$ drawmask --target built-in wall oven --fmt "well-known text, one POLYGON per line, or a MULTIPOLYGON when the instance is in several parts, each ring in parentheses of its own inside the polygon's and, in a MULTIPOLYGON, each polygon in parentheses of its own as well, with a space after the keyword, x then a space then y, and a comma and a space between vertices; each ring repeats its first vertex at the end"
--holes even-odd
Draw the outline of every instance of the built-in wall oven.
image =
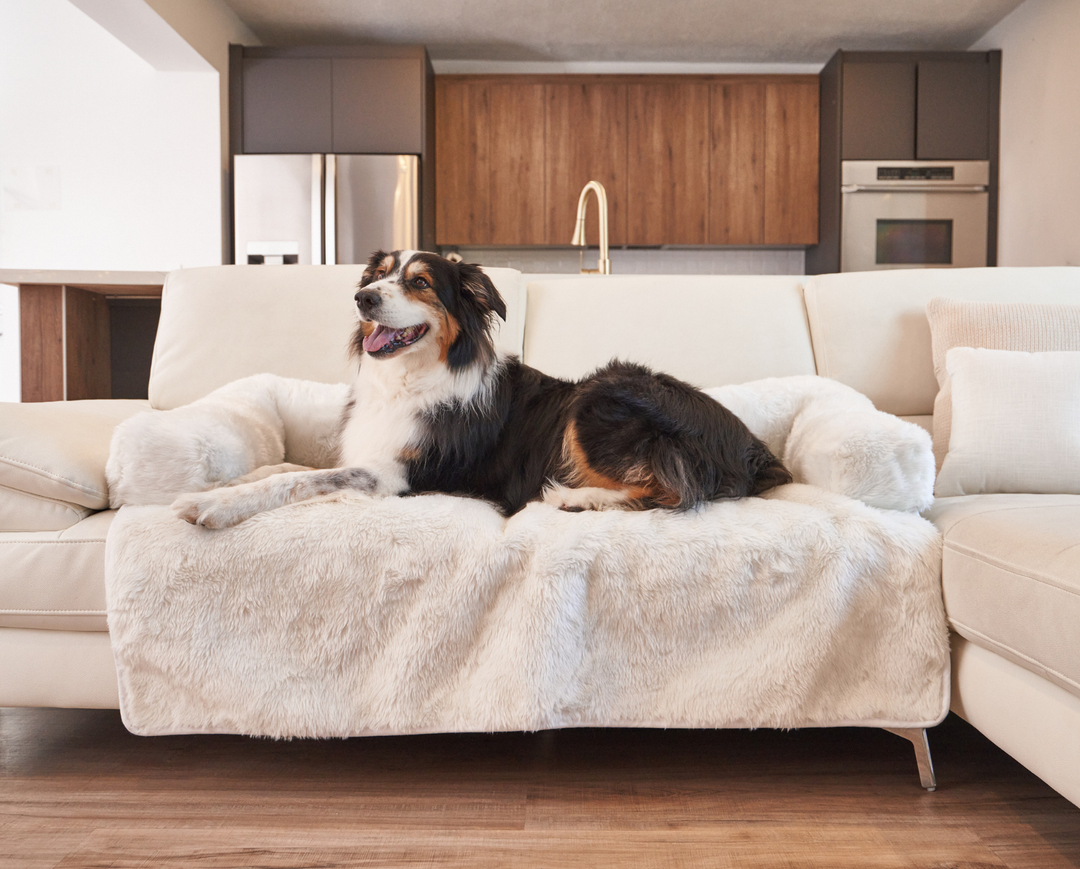
POLYGON ((974 267, 987 265, 989 163, 985 161, 869 161, 842 161, 841 271, 855 271, 904 268, 974 267))

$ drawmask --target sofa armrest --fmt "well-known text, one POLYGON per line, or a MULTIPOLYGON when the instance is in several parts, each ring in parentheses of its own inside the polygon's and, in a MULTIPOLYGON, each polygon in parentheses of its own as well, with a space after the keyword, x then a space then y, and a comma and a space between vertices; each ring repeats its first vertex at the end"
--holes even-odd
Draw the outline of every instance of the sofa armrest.
POLYGON ((89 400, 34 403, 0 403, 0 531, 60 530, 74 524, 90 512, 107 508, 109 501, 106 470, 111 438, 118 423, 150 409, 149 402, 134 400, 89 400))

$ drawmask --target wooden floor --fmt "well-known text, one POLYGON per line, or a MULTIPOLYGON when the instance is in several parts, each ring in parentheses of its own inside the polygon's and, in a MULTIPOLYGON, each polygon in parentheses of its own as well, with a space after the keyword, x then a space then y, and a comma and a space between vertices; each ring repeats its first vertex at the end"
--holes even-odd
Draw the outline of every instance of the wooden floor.
POLYGON ((939 787, 933 794, 921 789, 910 743, 883 731, 852 729, 790 732, 581 730, 530 734, 462 735, 281 742, 221 736, 143 738, 127 734, 116 711, 0 709, 0 867, 335 867, 739 867, 830 867, 1032 867, 1080 867, 1080 812, 954 716, 930 734, 939 787))

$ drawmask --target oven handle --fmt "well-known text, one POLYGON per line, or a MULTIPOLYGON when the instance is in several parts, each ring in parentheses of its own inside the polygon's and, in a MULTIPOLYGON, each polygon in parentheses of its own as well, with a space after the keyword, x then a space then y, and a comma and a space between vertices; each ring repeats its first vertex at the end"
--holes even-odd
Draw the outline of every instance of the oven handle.
POLYGON ((952 186, 923 184, 899 185, 869 185, 851 184, 841 186, 841 193, 872 192, 907 192, 924 193, 928 192, 941 193, 986 193, 988 188, 984 185, 958 185, 952 186))

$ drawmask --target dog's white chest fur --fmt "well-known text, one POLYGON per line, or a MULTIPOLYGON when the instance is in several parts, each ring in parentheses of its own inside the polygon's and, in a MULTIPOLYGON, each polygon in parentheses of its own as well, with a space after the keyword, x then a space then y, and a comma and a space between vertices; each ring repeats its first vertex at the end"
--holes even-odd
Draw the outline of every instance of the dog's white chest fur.
POLYGON ((404 457, 408 452, 422 448, 426 432, 424 413, 437 405, 456 400, 466 402, 474 398, 483 381, 478 372, 455 373, 443 366, 425 367, 414 365, 408 356, 400 359, 378 360, 363 357, 352 390, 353 405, 342 431, 340 463, 344 467, 369 469, 377 475, 379 494, 400 494, 408 489, 404 457))

